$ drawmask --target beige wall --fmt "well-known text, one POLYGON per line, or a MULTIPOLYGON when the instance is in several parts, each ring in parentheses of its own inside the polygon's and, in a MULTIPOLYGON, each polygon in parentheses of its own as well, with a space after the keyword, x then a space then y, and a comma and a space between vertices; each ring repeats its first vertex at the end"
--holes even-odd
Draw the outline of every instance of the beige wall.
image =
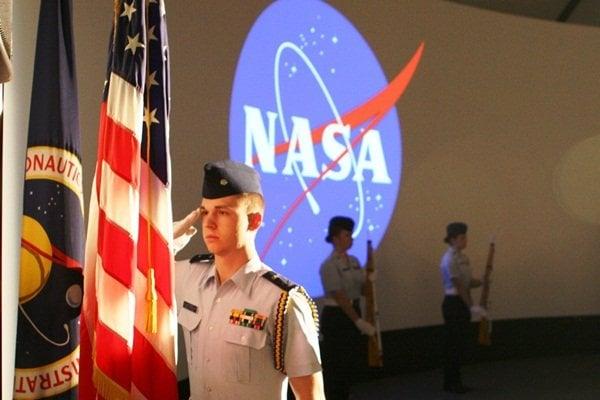
MULTIPOLYGON (((394 329, 440 323, 441 284, 437 267, 442 252, 445 223, 463 219, 470 224, 470 243, 467 251, 478 274, 485 260, 488 237, 497 235, 497 258, 491 297, 494 318, 597 314, 600 310, 600 201, 595 200, 600 191, 600 132, 599 29, 510 16, 439 1, 381 1, 377 2, 333 1, 333 5, 353 22, 377 55, 388 78, 396 75, 422 40, 426 49, 415 78, 397 105, 403 131, 404 151, 403 181, 394 216, 376 256, 381 272, 379 299, 383 329, 394 329)), ((199 2, 178 0, 167 3, 172 62, 172 139, 174 216, 181 217, 198 202, 201 165, 210 159, 227 157, 229 97, 238 55, 255 18, 268 3, 256 1, 199 2)), ((80 103, 87 187, 94 162, 99 102, 104 73, 111 8, 110 2, 97 2, 93 8, 78 2, 75 6, 75 32, 80 88, 80 103)), ((202 250, 197 240, 195 249, 186 249, 186 255, 202 250)))
MULTIPOLYGON (((331 3, 352 21, 374 50, 388 78, 396 75, 422 40, 426 49, 415 78, 397 105, 403 132, 403 179, 396 211, 375 259, 380 269, 379 296, 382 327, 386 330, 442 323, 440 313, 441 286, 437 266, 444 247, 442 239, 447 221, 464 220, 470 224, 469 254, 476 271, 481 271, 490 234, 497 235, 497 254, 491 298, 493 318, 599 314, 600 308, 600 107, 600 29, 508 16, 439 1, 335 1, 331 3)), ((172 61, 172 139, 174 216, 181 217, 198 203, 200 168, 206 160, 227 157, 229 95, 239 53, 245 37, 267 1, 219 1, 176 0, 167 2, 172 61)), ((74 17, 87 203, 95 159, 98 117, 112 9, 111 1, 74 1, 74 17)), ((4 207, 21 208, 22 166, 31 81, 35 24, 39 1, 15 1, 14 36, 15 80, 6 87, 5 161, 12 164, 3 168, 4 207)), ((16 290, 16 261, 20 218, 3 218, 3 305, 16 290)), ((4 356, 14 351, 6 333, 14 328, 3 311, 3 390, 10 396, 10 359, 4 356)), ((185 254, 202 250, 198 240, 185 254)))

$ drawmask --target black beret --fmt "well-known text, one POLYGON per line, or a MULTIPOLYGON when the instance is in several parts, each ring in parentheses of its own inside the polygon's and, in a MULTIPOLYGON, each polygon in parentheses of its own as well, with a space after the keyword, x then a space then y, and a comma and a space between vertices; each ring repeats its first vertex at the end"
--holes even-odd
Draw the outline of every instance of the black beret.
POLYGON ((448 243, 450 239, 459 235, 467 233, 468 225, 462 222, 454 222, 449 224, 448 224, 446 228, 447 232, 446 238, 443 240, 447 243, 448 243))
POLYGON ((336 234, 341 230, 346 230, 352 232, 354 228, 354 222, 351 218, 343 216, 336 216, 331 218, 329 222, 328 233, 327 237, 325 239, 326 242, 331 243, 332 237, 336 234))
POLYGON ((222 160, 224 161, 210 162, 204 165, 204 178, 202 196, 208 199, 215 199, 237 194, 250 193, 263 194, 260 183, 260 178, 257 172, 252 168, 245 164, 236 162, 231 160, 222 160))

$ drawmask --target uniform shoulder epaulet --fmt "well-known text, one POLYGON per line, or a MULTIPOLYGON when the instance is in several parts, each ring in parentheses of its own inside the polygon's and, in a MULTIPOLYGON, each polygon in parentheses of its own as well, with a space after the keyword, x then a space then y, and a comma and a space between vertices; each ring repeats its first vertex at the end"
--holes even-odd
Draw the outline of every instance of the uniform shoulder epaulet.
POLYGON ((213 261, 214 259, 214 255, 210 253, 205 253, 207 254, 198 254, 193 256, 190 260, 190 264, 198 263, 200 262, 205 263, 209 263, 213 261))
POLYGON ((280 288, 285 291, 288 292, 297 287, 297 284, 287 279, 273 271, 269 271, 261 276, 266 279, 280 288))

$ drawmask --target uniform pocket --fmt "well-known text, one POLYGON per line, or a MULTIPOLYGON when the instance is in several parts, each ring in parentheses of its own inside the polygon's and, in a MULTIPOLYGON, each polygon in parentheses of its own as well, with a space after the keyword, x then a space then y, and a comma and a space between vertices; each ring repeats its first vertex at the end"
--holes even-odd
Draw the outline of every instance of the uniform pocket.
POLYGON ((241 383, 258 383, 261 377, 261 373, 265 364, 265 358, 268 357, 264 348, 266 343, 267 336, 267 332, 244 327, 232 325, 225 330, 224 339, 226 343, 226 349, 225 354, 226 360, 225 364, 228 370, 226 375, 228 380, 241 383))
POLYGON ((181 308, 178 314, 178 321, 186 331, 193 331, 198 327, 201 320, 201 316, 197 313, 191 311, 185 308, 181 308))
MULTIPOLYGON (((200 324, 202 318, 199 314, 185 308, 181 308, 179 311, 177 316, 179 324, 182 326, 182 331, 185 343, 188 366, 193 365, 194 357, 194 344, 193 339, 194 335, 194 331, 196 331, 200 324)), ((196 340, 198 340, 197 332, 196 334, 196 340)))

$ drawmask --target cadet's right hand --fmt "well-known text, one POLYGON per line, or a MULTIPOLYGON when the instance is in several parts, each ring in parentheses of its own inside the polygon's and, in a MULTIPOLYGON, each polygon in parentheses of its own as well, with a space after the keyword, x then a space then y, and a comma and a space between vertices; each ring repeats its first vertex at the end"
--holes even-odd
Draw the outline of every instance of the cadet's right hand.
POLYGON ((200 215, 200 209, 195 209, 187 215, 183 220, 177 221, 173 223, 173 238, 176 239, 184 234, 192 236, 196 233, 196 228, 192 226, 198 219, 200 215))
POLYGON ((198 208, 187 215, 183 220, 177 221, 173 223, 173 254, 176 254, 188 244, 191 238, 197 231, 193 224, 199 219, 200 213, 198 208))
POLYGON ((375 327, 370 323, 366 321, 361 318, 360 318, 353 322, 362 335, 372 336, 375 335, 376 331, 375 327))

